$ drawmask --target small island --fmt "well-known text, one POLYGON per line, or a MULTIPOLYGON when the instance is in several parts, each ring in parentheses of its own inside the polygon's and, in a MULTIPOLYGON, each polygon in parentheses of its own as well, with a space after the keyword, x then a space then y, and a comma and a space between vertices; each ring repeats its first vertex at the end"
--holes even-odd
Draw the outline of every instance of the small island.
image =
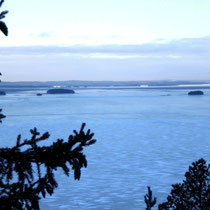
POLYGON ((7 94, 3 91, 0 91, 0 95, 5 95, 7 94))
POLYGON ((57 88, 55 89, 51 89, 47 91, 47 94, 74 94, 75 92, 75 91, 68 89, 63 89, 57 88))
POLYGON ((188 92, 188 95, 204 95, 203 91, 197 90, 199 91, 192 91, 188 92))

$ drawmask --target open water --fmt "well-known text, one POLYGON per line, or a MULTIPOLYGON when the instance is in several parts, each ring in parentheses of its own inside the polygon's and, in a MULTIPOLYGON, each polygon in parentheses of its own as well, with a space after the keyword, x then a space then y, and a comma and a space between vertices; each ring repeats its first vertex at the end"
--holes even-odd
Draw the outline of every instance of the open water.
POLYGON ((88 167, 82 170, 81 181, 74 181, 72 173, 68 178, 59 170, 56 175, 59 186, 53 195, 41 200, 41 209, 55 210, 60 209, 83 210, 90 209, 99 210, 108 209, 119 210, 145 209, 144 196, 147 191, 147 186, 151 187, 159 203, 164 202, 171 189, 171 185, 182 181, 189 165, 200 158, 210 161, 210 90, 205 90, 205 96, 187 96, 188 90, 133 90, 110 90, 96 89, 94 90, 81 90, 71 95, 43 95, 39 97, 32 92, 15 93, 0 97, 0 106, 7 117, 0 126, 0 146, 3 147, 15 145, 17 135, 21 133, 23 138, 30 137, 29 130, 36 126, 40 132, 50 131, 51 137, 49 142, 60 138, 66 139, 73 129, 79 130, 81 123, 86 122, 86 128, 90 128, 95 134, 96 143, 85 150, 88 162, 88 167))

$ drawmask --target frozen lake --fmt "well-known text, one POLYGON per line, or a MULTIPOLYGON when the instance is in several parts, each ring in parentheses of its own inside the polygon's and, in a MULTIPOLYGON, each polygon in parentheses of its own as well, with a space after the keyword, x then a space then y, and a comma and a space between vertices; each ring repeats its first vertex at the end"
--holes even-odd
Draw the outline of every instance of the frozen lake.
POLYGON ((99 90, 81 90, 72 95, 45 95, 38 97, 32 92, 10 94, 0 97, 0 106, 7 117, 0 126, 0 145, 3 147, 15 145, 17 135, 22 134, 23 138, 29 137, 29 130, 36 126, 40 132, 50 131, 52 141, 60 137, 66 139, 73 129, 79 130, 82 122, 86 122, 86 128, 90 128, 95 134, 96 143, 85 150, 88 162, 88 167, 82 170, 81 181, 74 181, 72 176, 66 178, 62 171, 57 171, 57 178, 59 186, 53 195, 41 200, 41 209, 55 210, 60 209, 82 210, 91 209, 99 210, 108 209, 145 209, 143 197, 147 191, 147 186, 151 186, 154 194, 157 198, 159 203, 165 201, 172 184, 182 181, 185 173, 191 163, 202 157, 210 162, 210 90, 205 90, 205 96, 187 96, 188 90, 146 90, 142 91, 134 90, 99 90))

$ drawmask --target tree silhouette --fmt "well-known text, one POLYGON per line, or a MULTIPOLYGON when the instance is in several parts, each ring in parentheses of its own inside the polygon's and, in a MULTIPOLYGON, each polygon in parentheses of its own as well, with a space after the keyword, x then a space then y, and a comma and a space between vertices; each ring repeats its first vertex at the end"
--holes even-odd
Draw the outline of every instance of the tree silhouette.
POLYGON ((146 210, 151 210, 151 208, 155 205, 157 200, 155 196, 153 200, 152 192, 149 186, 147 187, 148 189, 148 195, 147 193, 144 197, 144 200, 146 204, 146 210))
POLYGON ((39 142, 47 140, 50 136, 48 132, 47 132, 42 135, 36 129, 30 130, 32 136, 30 140, 24 139, 26 140, 21 141, 21 136, 19 135, 15 146, 11 148, 0 148, 0 209, 39 209, 39 200, 47 194, 53 195, 54 189, 58 187, 58 185, 54 177, 54 171, 61 168, 68 177, 71 170, 74 172, 74 179, 79 181, 81 174, 81 168, 87 167, 87 161, 85 156, 83 153, 83 148, 95 143, 96 140, 92 139, 94 134, 89 131, 91 130, 84 131, 85 124, 83 123, 79 132, 74 130, 74 135, 69 135, 68 141, 64 141, 63 139, 59 139, 49 146, 38 146, 39 142))
POLYGON ((207 165, 205 160, 201 158, 197 161, 192 163, 192 166, 189 166, 189 170, 185 173, 185 179, 183 183, 179 183, 174 185, 172 185, 172 189, 169 196, 167 198, 167 202, 165 202, 159 205, 159 209, 181 209, 204 210, 210 209, 210 164, 208 165, 207 165))
MULTIPOLYGON (((7 36, 8 34, 8 30, 6 24, 2 21, 0 21, 0 32, 1 30, 4 34, 5 35, 7 36)), ((5 18, 5 16, 8 12, 9 11, 4 11, 0 13, 0 20, 4 18, 5 18)), ((0 124, 2 122, 1 119, 4 118, 6 117, 1 113, 2 111, 2 109, 0 109, 0 124)), ((1 0, 0 3, 0 9, 1 7, 4 2, 4 0, 1 0)), ((0 72, 0 77, 2 75, 0 72)), ((1 83, 1 79, 0 81, 1 83)))
MULTIPOLYGON (((75 180, 79 180, 81 175, 81 168, 87 167, 87 161, 86 157, 83 153, 83 148, 93 144, 97 141, 93 138, 94 134, 90 130, 84 131, 85 123, 83 123, 79 132, 73 131, 74 134, 69 136, 67 141, 60 139, 48 146, 39 146, 39 143, 49 139, 50 136, 48 132, 41 135, 36 128, 30 130, 31 134, 31 139, 22 140, 20 134, 17 138, 16 145, 11 148, 0 148, 0 210, 11 210, 16 209, 20 210, 25 209, 32 210, 30 209, 39 210, 39 200, 47 194, 52 195, 55 189, 58 185, 54 177, 54 172, 60 167, 68 177, 71 171, 73 171, 75 180)), ((7 37, 8 33, 7 25, 4 22, 0 21, 0 29, 7 37)), ((0 13, 0 19, 4 18, 8 11, 4 11, 0 13)), ((0 108, 0 120, 5 117, 1 112, 0 108)), ((4 1, 4 0, 0 0, 0 8, 4 1)))
POLYGON ((0 123, 3 121, 1 119, 4 118, 5 118, 5 114, 4 116, 1 112, 2 112, 2 109, 0 109, 0 119, 0 123))
MULTIPOLYGON (((1 119, 5 118, 5 115, 2 114, 2 109, 0 109, 0 123, 3 121, 1 119)), ((2 75, 0 72, 0 77, 2 75)), ((1 79, 0 81, 1 83, 1 79)))
MULTIPOLYGON (((9 12, 7 11, 2 11, 0 14, 0 31, 2 31, 5 36, 8 36, 8 29, 5 23, 2 21, 1 20, 5 18, 5 15, 9 12)), ((0 3, 0 9, 1 7, 4 2, 4 0, 1 0, 0 3)))
MULTIPOLYGON (((5 35, 7 36, 8 34, 8 30, 6 24, 2 21, 0 21, 0 32, 1 30, 4 34, 5 35)), ((4 11, 0 13, 0 20, 4 18, 5 18, 5 16, 8 12, 9 11, 4 11)), ((4 118, 6 117, 1 113, 2 111, 2 109, 0 109, 0 124, 2 122, 1 119, 4 118)), ((1 7, 4 2, 4 0, 1 0, 0 3, 0 9, 1 7)), ((0 77, 2 75, 0 72, 0 77)), ((1 79, 0 81, 1 83, 1 79)))

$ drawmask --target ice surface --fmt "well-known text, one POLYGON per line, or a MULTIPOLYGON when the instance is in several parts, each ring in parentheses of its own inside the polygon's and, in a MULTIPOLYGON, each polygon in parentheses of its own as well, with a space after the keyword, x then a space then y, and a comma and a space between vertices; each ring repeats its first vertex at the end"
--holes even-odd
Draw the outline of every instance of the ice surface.
POLYGON ((73 176, 67 177, 59 170, 56 175, 59 186, 53 195, 41 200, 41 209, 71 209, 76 210, 97 209, 141 209, 145 207, 143 197, 147 190, 147 186, 151 186, 154 194, 158 199, 158 203, 164 201, 170 190, 172 184, 182 181, 190 163, 202 157, 210 161, 210 92, 205 92, 205 96, 193 97, 186 96, 188 91, 178 90, 165 91, 154 90, 146 91, 82 91, 73 95, 44 95, 38 98, 34 93, 18 94, 8 94, 0 99, 3 112, 7 117, 0 126, 0 132, 1 146, 13 146, 16 141, 16 136, 21 133, 24 138, 30 136, 29 129, 37 127, 40 132, 50 131, 52 141, 57 138, 67 138, 73 129, 79 129, 82 122, 86 122, 87 126, 95 133, 96 143, 85 150, 88 162, 88 167, 82 170, 81 181, 74 181, 73 176))

